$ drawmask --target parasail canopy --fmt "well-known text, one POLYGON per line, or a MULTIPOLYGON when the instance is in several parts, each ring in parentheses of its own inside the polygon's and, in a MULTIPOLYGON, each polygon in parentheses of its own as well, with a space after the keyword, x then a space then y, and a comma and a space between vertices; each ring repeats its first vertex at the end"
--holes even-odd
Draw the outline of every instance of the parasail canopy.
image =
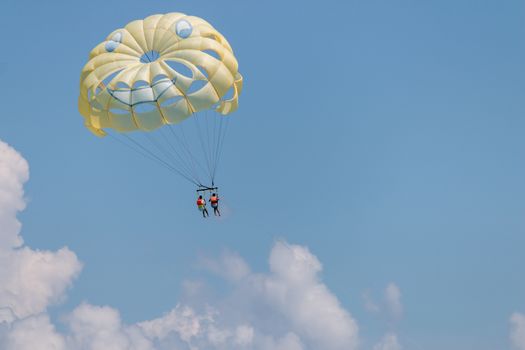
POLYGON ((179 13, 171 13, 163 15, 154 15, 142 20, 132 21, 121 29, 117 29, 91 51, 89 60, 82 70, 80 82, 79 110, 85 120, 85 126, 97 136, 106 136, 104 129, 111 129, 119 133, 125 133, 133 131, 151 131, 166 125, 177 124, 199 111, 213 110, 225 116, 238 108, 238 98, 242 88, 242 77, 238 70, 238 64, 231 47, 226 39, 206 21, 200 18, 179 13))

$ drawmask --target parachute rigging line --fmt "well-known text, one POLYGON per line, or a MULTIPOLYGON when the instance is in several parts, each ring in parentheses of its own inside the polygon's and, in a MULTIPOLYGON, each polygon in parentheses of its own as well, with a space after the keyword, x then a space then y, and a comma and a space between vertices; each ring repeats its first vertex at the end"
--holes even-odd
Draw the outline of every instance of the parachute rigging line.
POLYGON ((224 132, 223 134, 220 130, 219 135, 218 144, 216 148, 216 156, 214 164, 214 168, 213 173, 212 182, 214 181, 217 170, 222 154, 224 143, 228 129, 229 123, 229 118, 225 117, 219 116, 220 120, 220 129, 222 129, 223 122, 223 118, 227 118, 225 123, 226 125, 224 128, 224 132))
POLYGON ((201 145, 202 153, 206 162, 209 177, 212 178, 212 174, 211 169, 210 162, 206 149, 201 130, 200 124, 198 120, 198 113, 195 113, 194 119, 199 139, 201 145))
POLYGON ((179 175, 191 183, 197 186, 203 186, 199 183, 198 183, 175 168, 168 163, 163 160, 132 138, 125 134, 120 134, 130 142, 140 149, 138 149, 118 138, 109 132, 108 134, 111 138, 141 155, 162 166, 168 170, 179 175))
POLYGON ((183 166, 182 165, 177 163, 172 154, 165 149, 159 142, 148 133, 143 134, 153 146, 169 160, 170 159, 175 164, 174 168, 179 168, 179 171, 184 172, 184 173, 187 177, 191 177, 188 173, 188 169, 183 166))
POLYGON ((204 173, 205 169, 191 151, 191 148, 187 140, 185 132, 183 127, 178 128, 174 128, 172 125, 168 124, 168 128, 180 147, 186 152, 187 156, 190 160, 192 167, 197 175, 200 172, 196 169, 197 165, 204 173), (177 135, 176 129, 179 129, 182 136, 177 135))
POLYGON ((191 163, 184 159, 184 157, 178 152, 176 147, 172 144, 169 139, 164 133, 162 129, 160 129, 159 132, 167 145, 171 148, 173 154, 175 154, 180 162, 185 165, 185 167, 190 170, 189 171, 192 176, 195 180, 200 183, 201 182, 199 178, 198 173, 195 168, 191 157, 190 159, 191 163))

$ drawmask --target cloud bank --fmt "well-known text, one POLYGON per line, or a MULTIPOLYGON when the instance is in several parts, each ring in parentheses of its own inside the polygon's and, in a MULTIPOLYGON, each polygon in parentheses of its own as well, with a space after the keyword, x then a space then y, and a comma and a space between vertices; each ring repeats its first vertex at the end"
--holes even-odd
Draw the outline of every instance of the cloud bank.
POLYGON ((304 247, 277 241, 271 251, 269 261, 269 273, 252 273, 248 266, 237 254, 227 253, 215 260, 207 259, 205 267, 210 272, 224 278, 231 288, 227 296, 211 305, 207 301, 191 300, 193 296, 199 296, 199 289, 207 289, 205 282, 191 284, 191 294, 185 304, 180 304, 170 311, 158 318, 129 325, 122 324, 118 311, 110 307, 101 307, 83 304, 76 308, 66 320, 70 332, 62 337, 68 349, 123 349, 143 350, 158 349, 214 349, 299 350, 310 349, 347 350, 358 349, 358 324, 341 305, 337 299, 319 279, 322 264, 304 247))
POLYGON ((253 272, 245 261, 236 253, 226 252, 216 259, 206 258, 201 265, 207 271, 220 277, 230 290, 226 296, 209 299, 201 297, 201 291, 207 288, 206 281, 185 281, 186 300, 158 318, 128 325, 122 321, 118 310, 108 306, 99 306, 83 303, 62 318, 63 326, 58 330, 47 311, 50 306, 63 300, 68 289, 81 270, 82 265, 75 254, 66 247, 54 252, 34 250, 24 245, 20 235, 21 225, 16 216, 25 206, 23 186, 29 177, 28 163, 12 148, 0 140, 0 348, 8 350, 185 350, 209 349, 302 350, 308 349, 353 350, 358 348, 358 325, 348 311, 344 309, 337 298, 320 279, 322 266, 318 259, 305 247, 279 241, 274 244, 268 260, 269 270, 264 273, 253 272))

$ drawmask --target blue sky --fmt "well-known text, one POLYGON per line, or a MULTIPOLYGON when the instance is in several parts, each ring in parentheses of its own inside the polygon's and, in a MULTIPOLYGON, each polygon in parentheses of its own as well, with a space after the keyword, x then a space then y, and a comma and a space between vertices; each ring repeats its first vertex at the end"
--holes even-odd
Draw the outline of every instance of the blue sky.
MULTIPOLYGON (((306 247, 323 263, 322 280, 357 321, 364 348, 370 348, 389 329, 397 333, 404 349, 509 349, 509 316, 514 312, 525 312, 525 280, 523 276, 525 236, 525 137, 525 69, 525 3, 521 1, 324 1, 320 2, 276 1, 141 1, 37 2, 4 0, 0 6, 0 27, 3 51, 0 60, 2 115, 0 122, 0 139, 17 149, 29 163, 31 178, 25 188, 29 207, 19 215, 26 244, 36 249, 70 248, 85 265, 63 303, 50 308, 53 320, 84 302, 118 308, 126 324, 151 319, 174 307, 182 296, 182 281, 202 276, 198 257, 219 255, 224 250, 238 252, 255 271, 267 271, 268 253, 279 239, 306 247), (245 82, 239 110, 232 118, 219 174, 226 219, 203 221, 194 207, 194 187, 110 140, 94 138, 85 128, 77 109, 79 76, 90 50, 116 28, 154 13, 182 12, 206 18, 227 38, 236 53, 245 82), (364 308, 363 292, 380 301, 385 287, 393 281, 402 291, 403 316, 395 322, 364 308)), ((224 281, 211 280, 211 287, 226 294, 224 281)))

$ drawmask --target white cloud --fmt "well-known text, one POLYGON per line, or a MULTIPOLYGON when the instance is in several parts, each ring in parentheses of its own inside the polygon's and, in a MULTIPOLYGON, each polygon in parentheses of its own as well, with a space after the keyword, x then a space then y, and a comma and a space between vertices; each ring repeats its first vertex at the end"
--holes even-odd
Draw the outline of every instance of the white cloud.
POLYGON ((118 311, 110 307, 100 307, 87 304, 80 304, 71 314, 68 318, 67 322, 70 328, 70 334, 68 337, 68 349, 111 350, 153 350, 153 344, 145 336, 137 326, 126 326, 122 324, 118 311))
POLYGON ((64 247, 57 252, 41 251, 36 251, 23 247, 0 256, 0 307, 11 312, 12 318, 3 321, 11 321, 15 318, 22 318, 44 312, 49 305, 58 301, 63 297, 66 288, 70 286, 72 279, 80 272, 80 265, 74 253, 64 247))
POLYGON ((294 330, 304 339, 309 339, 316 348, 331 349, 343 349, 348 350, 357 348, 358 340, 358 329, 357 324, 347 311, 343 309, 337 299, 320 280, 318 274, 322 270, 322 266, 318 259, 305 247, 294 245, 289 245, 283 242, 277 242, 273 248, 270 257, 270 269, 272 274, 266 277, 264 292, 272 304, 290 320, 294 330))
POLYGON ((389 283, 385 290, 385 299, 386 305, 390 313, 393 317, 397 319, 401 318, 403 311, 403 307, 401 301, 401 292, 399 287, 393 283, 389 283))
MULTIPOLYGON (((202 266, 232 282, 230 294, 212 308, 202 303, 194 307, 206 310, 199 314, 192 308, 180 305, 162 317, 151 321, 142 322, 138 325, 146 335, 161 344, 174 337, 197 348, 224 349, 301 349, 305 346, 330 350, 351 350, 357 348, 358 338, 358 330, 357 323, 341 305, 337 299, 319 279, 322 267, 319 261, 307 248, 278 241, 272 249, 269 260, 270 269, 269 273, 253 273, 241 257, 232 253, 224 253, 217 259, 207 258, 202 266)), ((199 288, 203 288, 202 283, 198 283, 199 288)))
MULTIPOLYGON (((243 349, 266 350, 302 350, 306 348, 333 350, 351 350, 357 348, 358 338, 357 324, 347 311, 343 309, 337 299, 319 279, 321 265, 317 258, 304 247, 277 242, 271 252, 269 262, 271 270, 267 273, 244 272, 242 280, 230 278, 229 272, 222 276, 233 284, 231 293, 212 307, 205 302, 199 302, 192 307, 180 304, 161 317, 129 326, 123 325, 117 311, 108 307, 100 307, 84 304, 75 309, 68 319, 70 330, 68 337, 68 349, 88 349, 92 350, 107 349, 115 350, 128 349, 139 350, 162 349, 203 349, 232 350, 243 349)), ((222 255, 218 260, 208 259, 207 265, 224 266, 224 261, 236 261, 235 265, 243 267, 246 263, 236 254, 232 257, 222 255)))
POLYGON ((21 226, 20 222, 16 218, 17 213, 25 208, 23 185, 29 179, 29 168, 27 162, 22 158, 20 154, 4 142, 0 141, 0 238, 0 254, 22 245, 23 241, 19 234, 21 226))
POLYGON ((401 350, 402 348, 398 341, 397 335, 395 333, 389 332, 383 337, 379 343, 374 346, 373 350, 401 350))
POLYGON ((44 314, 39 314, 41 315, 32 316, 14 323, 7 333, 5 337, 0 337, 0 343, 2 349, 31 350, 39 349, 46 350, 66 350, 64 337, 56 332, 55 327, 51 324, 48 316, 44 314))
POLYGON ((226 252, 218 259, 203 259, 202 266, 229 282, 229 292, 224 296, 202 297, 200 291, 206 288, 206 281, 184 283, 189 299, 158 318, 130 325, 123 323, 117 310, 108 306, 96 306, 83 303, 62 319, 67 329, 60 334, 50 320, 47 308, 65 298, 65 292, 82 268, 74 253, 65 247, 56 252, 36 251, 24 246, 20 233, 21 226, 15 215, 25 207, 23 187, 29 176, 27 163, 15 150, 0 141, 0 348, 8 350, 40 349, 45 350, 189 350, 207 349, 220 350, 302 350, 306 349, 355 350, 358 344, 358 324, 342 306, 337 298, 320 279, 322 264, 306 247, 278 242, 272 248, 269 259, 269 271, 265 273, 254 273, 238 254, 226 252))
POLYGON ((245 325, 241 325, 237 327, 235 334, 235 343, 241 346, 248 346, 252 344, 254 335, 254 330, 251 326, 245 325))
MULTIPOLYGON (((29 177, 28 165, 18 152, 6 144, 0 141, 0 322, 11 322, 44 312, 50 304, 60 301, 66 290, 81 270, 81 265, 75 254, 67 248, 63 248, 56 252, 44 251, 36 251, 22 245, 23 241, 20 235, 21 225, 16 216, 19 211, 25 208, 23 186, 29 177)), ((25 326, 31 321, 27 320, 25 326)))
POLYGON ((153 320, 140 323, 138 325, 149 338, 162 340, 167 337, 169 334, 174 332, 178 334, 181 339, 186 342, 190 342, 192 338, 199 336, 202 333, 205 323, 213 321, 212 314, 198 315, 192 308, 178 305, 177 307, 162 317, 153 320))
POLYGON ((511 327, 510 338, 513 348, 520 350, 525 350, 525 315, 518 313, 514 313, 510 319, 511 327))
POLYGON ((291 332, 278 339, 268 338, 264 339, 262 342, 261 350, 303 350, 304 347, 299 337, 295 333, 291 332))
POLYGON ((225 251, 219 259, 215 260, 208 258, 202 257, 200 263, 202 267, 209 271, 230 281, 235 282, 240 280, 247 276, 250 272, 250 268, 242 258, 236 253, 225 251))

